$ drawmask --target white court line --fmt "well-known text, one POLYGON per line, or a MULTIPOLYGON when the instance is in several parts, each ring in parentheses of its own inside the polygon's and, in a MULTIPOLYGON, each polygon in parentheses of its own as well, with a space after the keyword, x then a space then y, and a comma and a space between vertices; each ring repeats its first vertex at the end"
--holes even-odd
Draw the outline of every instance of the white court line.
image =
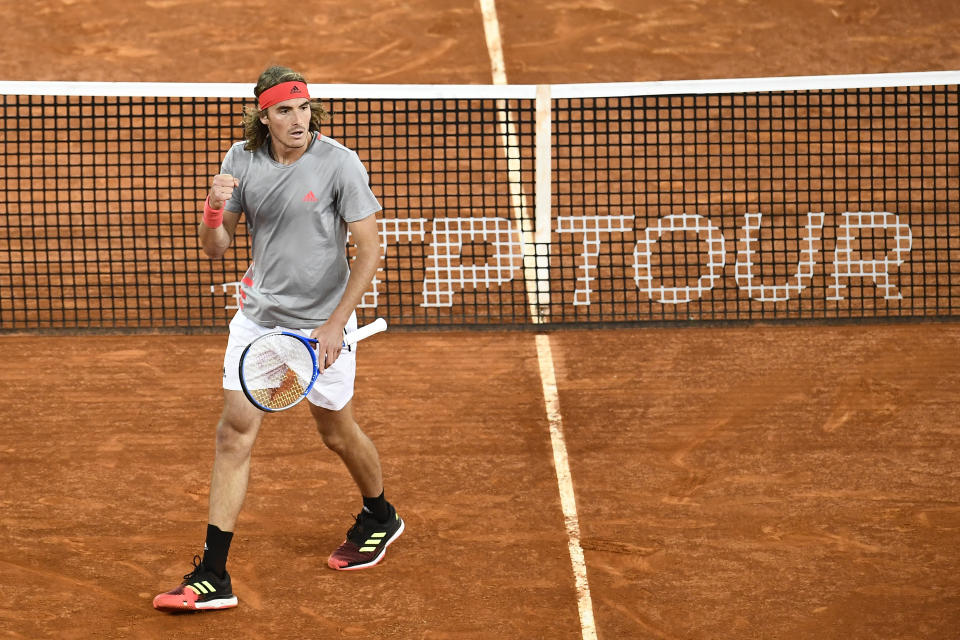
MULTIPOLYGON (((537 276, 538 258, 536 252, 536 239, 534 231, 524 230, 525 224, 530 221, 528 199, 522 188, 522 169, 520 155, 520 142, 514 117, 512 119, 506 99, 496 99, 496 106, 500 145, 503 147, 507 162, 507 184, 510 194, 511 208, 515 224, 523 246, 523 259, 524 279, 530 316, 534 325, 542 322, 541 302, 548 302, 548 291, 540 291, 540 281, 537 276)), ((495 4, 493 0, 480 0, 487 46, 491 64, 493 81, 497 85, 508 85, 502 49, 502 44, 495 4)))
POLYGON ((548 335, 538 334, 536 338, 537 352, 547 415, 550 427, 551 440, 562 508, 568 540, 568 549, 572 564, 577 595, 582 638, 586 640, 597 640, 597 635, 591 596, 583 550, 581 544, 581 536, 574 492, 562 425, 552 352, 548 335))
POLYGON ((486 41, 491 64, 493 81, 494 85, 506 85, 507 81, 498 16, 494 0, 479 0, 482 13, 486 41))
MULTIPOLYGON (((554 462, 568 542, 568 548, 574 576, 582 638, 586 640, 596 640, 597 636, 586 566, 580 536, 580 528, 572 479, 562 425, 557 384, 549 335, 537 334, 536 344, 546 412, 549 423, 554 462)), ((480 0, 486 38, 490 58, 494 84, 506 84, 507 80, 498 20, 494 0, 480 0)), ((513 157, 519 158, 518 142, 513 124, 505 107, 500 108, 498 100, 498 116, 502 131, 501 141, 507 153, 509 174, 520 169, 510 164, 513 157)), ((526 215, 525 197, 511 186, 511 198, 515 217, 521 225, 526 215)), ((539 324, 541 320, 538 290, 528 291, 529 304, 534 322, 539 324)), ((531 247, 532 233, 528 232, 524 236, 525 254, 525 271, 536 267, 535 256, 530 256, 526 248, 531 247)), ((511 185, 515 184, 512 174, 508 177, 511 185)))

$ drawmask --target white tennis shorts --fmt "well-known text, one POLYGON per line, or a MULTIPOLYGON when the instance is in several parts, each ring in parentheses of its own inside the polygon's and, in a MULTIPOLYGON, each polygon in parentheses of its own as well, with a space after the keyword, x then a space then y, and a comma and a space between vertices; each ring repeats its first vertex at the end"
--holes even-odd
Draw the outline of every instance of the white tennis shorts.
MULTIPOLYGON (((336 361, 319 375, 306 400, 315 405, 335 411, 342 409, 353 396, 356 367, 356 352, 357 344, 343 348, 336 361)), ((265 328, 257 324, 238 311, 230 322, 229 338, 224 357, 223 380, 223 388, 229 390, 242 390, 239 375, 239 364, 242 353, 248 344, 263 334, 279 330, 294 332, 309 337, 310 330, 287 329, 282 327, 265 328)), ((345 329, 349 333, 357 328, 357 319, 353 313, 345 329)))

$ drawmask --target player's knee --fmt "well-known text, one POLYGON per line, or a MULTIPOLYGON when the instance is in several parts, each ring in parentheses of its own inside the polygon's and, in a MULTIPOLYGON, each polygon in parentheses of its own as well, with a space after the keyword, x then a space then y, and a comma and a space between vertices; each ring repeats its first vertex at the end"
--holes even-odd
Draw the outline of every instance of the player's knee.
POLYGON ((354 422, 352 429, 348 428, 320 429, 320 433, 323 441, 326 447, 339 455, 341 455, 349 450, 351 446, 353 430, 357 429, 357 425, 354 422))
POLYGON ((250 454, 255 440, 256 428, 248 428, 247 426, 239 425, 227 419, 221 419, 216 429, 216 449, 218 453, 223 454, 245 456, 250 454))
POLYGON ((332 451, 341 455, 347 452, 353 447, 360 433, 359 427, 350 414, 342 412, 318 411, 314 413, 318 430, 326 447, 332 451))

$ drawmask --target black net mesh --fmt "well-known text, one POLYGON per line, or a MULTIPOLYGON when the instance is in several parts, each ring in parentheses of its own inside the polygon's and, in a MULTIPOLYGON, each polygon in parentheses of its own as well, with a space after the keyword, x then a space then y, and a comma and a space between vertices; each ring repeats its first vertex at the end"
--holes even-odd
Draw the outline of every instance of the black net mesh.
MULTIPOLYGON (((534 242, 535 100, 482 98, 456 99, 324 99, 332 118, 322 131, 360 153, 384 210, 379 222, 385 261, 359 311, 362 323, 383 315, 393 326, 467 326, 672 321, 955 316, 960 305, 960 128, 957 85, 888 88, 556 99, 552 101, 552 201, 549 242, 534 242)), ((204 195, 227 147, 242 136, 239 121, 244 99, 3 95, 0 134, 0 330, 15 331, 42 329, 202 330, 223 328, 236 309, 237 282, 249 263, 249 248, 242 224, 226 259, 210 260, 200 254, 195 237, 204 195)))

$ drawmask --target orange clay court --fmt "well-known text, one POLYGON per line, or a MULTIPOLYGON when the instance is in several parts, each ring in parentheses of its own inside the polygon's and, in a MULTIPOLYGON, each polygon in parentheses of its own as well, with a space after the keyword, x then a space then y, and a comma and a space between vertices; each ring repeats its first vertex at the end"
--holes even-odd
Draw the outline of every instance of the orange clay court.
MULTIPOLYGON (((345 573, 326 569, 326 557, 341 541, 358 503, 351 479, 314 432, 305 406, 266 419, 255 449, 250 488, 231 551, 230 569, 240 606, 229 611, 175 616, 153 611, 151 598, 177 581, 201 548, 226 332, 6 331, 1 335, 0 404, 0 638, 139 638, 657 639, 954 638, 960 625, 960 477, 957 470, 960 324, 949 313, 925 318, 735 323, 574 323, 540 332, 492 326, 445 329, 396 325, 359 345, 356 413, 383 459, 387 495, 406 519, 407 529, 373 570, 345 573), (576 581, 555 453, 557 429, 564 442, 586 582, 576 581), (578 609, 587 593, 591 607, 587 624, 578 609), (545 349, 555 380, 543 373, 545 349)), ((251 82, 269 62, 299 68, 312 83, 491 83, 491 59, 483 27, 483 2, 374 3, 229 3, 218 14, 201 2, 90 3, 42 0, 28 13, 10 4, 0 8, 10 32, 2 44, 7 80, 251 82)), ((512 83, 565 83, 949 70, 960 68, 953 42, 960 11, 953 3, 868 1, 733 2, 708 3, 598 2, 566 3, 497 2, 506 78, 512 83)), ((956 261, 956 163, 944 165, 942 206, 953 235, 943 253, 956 261)), ((957 297, 957 276, 944 267, 942 290, 957 297)), ((919 277, 905 264, 896 281, 904 290, 919 277)), ((914 256, 928 248, 914 223, 914 256)), ((18 301, 0 298, 0 311, 18 301)))

